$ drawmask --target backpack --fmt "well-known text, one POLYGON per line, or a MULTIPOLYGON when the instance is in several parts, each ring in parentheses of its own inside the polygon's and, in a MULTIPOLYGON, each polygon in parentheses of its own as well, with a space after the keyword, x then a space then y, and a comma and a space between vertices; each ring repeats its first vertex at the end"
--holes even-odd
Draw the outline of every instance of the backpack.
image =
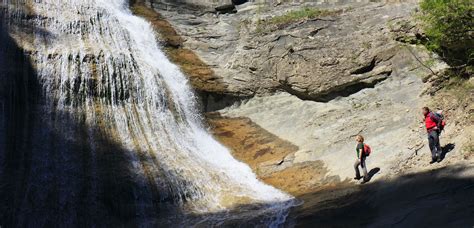
POLYGON ((365 156, 369 156, 371 153, 371 148, 368 144, 364 144, 364 149, 363 149, 365 156))
POLYGON ((439 132, 442 132, 443 131, 446 124, 445 118, 443 114, 442 115, 442 110, 440 110, 436 112, 433 112, 433 116, 434 115, 440 120, 437 123, 438 126, 437 126, 439 130, 439 132))

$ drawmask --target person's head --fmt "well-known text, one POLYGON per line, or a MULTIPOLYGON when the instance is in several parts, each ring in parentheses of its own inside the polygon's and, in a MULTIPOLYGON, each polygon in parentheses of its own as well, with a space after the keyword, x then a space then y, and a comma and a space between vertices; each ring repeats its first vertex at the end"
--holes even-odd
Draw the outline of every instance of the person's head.
POLYGON ((423 115, 425 116, 429 114, 430 113, 430 109, 427 107, 423 107, 422 110, 423 115))
POLYGON ((355 139, 358 143, 363 143, 364 141, 364 137, 361 135, 357 135, 355 139))

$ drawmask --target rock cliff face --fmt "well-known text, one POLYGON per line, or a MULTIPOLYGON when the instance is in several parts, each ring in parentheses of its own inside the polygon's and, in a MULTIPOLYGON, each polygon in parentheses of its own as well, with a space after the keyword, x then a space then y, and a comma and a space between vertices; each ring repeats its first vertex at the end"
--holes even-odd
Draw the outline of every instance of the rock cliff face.
MULTIPOLYGON (((314 2, 279 6, 248 4, 241 6, 237 14, 218 15, 211 13, 204 13, 199 9, 180 8, 154 9, 171 23, 183 41, 182 46, 194 51, 212 71, 214 76, 225 89, 220 92, 247 99, 239 106, 235 106, 220 111, 221 115, 234 118, 246 117, 270 133, 295 145, 298 149, 272 160, 261 161, 257 166, 278 172, 302 164, 323 162, 332 173, 344 178, 351 176, 353 171, 350 164, 353 160, 351 139, 360 132, 372 138, 374 146, 391 152, 377 154, 385 164, 390 163, 401 150, 410 150, 423 144, 418 138, 422 131, 418 129, 414 135, 411 130, 417 128, 414 119, 423 100, 420 96, 423 89, 422 78, 432 74, 432 70, 423 66, 422 62, 432 58, 425 50, 397 43, 397 37, 416 36, 419 31, 404 27, 416 5, 407 3, 395 4, 388 3, 352 4, 323 4, 321 16, 310 18, 298 18, 280 23, 273 23, 272 17, 283 15, 306 8, 315 8, 314 2), (393 152, 402 141, 410 141, 408 147, 393 152), (413 136, 401 140, 401 135, 413 136)), ((207 110, 214 110, 222 106, 213 101, 214 94, 207 99, 207 110)), ((210 118, 218 137, 225 142, 229 141, 219 135, 222 125, 210 118)), ((207 88, 194 84, 198 91, 213 92, 207 88)), ((243 161, 255 163, 251 155, 243 161)), ((442 64, 431 67, 435 70, 443 68, 442 64)), ((247 137, 256 136, 246 131, 247 137)), ((246 151, 240 147, 235 151, 246 151)), ((152 1, 148 6, 153 7, 152 1)))
MULTIPOLYGON (((206 110, 217 111, 208 117, 211 130, 222 143, 234 150, 234 156, 250 165, 261 179, 308 201, 299 213, 308 214, 308 208, 334 207, 329 200, 336 198, 344 203, 359 202, 360 198, 352 194, 361 190, 350 181, 355 173, 352 166, 355 159, 354 136, 362 133, 375 151, 368 160, 370 174, 376 183, 384 182, 396 189, 405 191, 418 183, 403 185, 397 177, 407 173, 424 172, 450 165, 469 167, 460 174, 458 169, 446 170, 452 175, 468 179, 474 176, 469 148, 473 120, 461 113, 472 113, 472 99, 463 98, 458 101, 450 95, 443 94, 442 102, 433 102, 433 98, 426 95, 431 85, 447 66, 434 55, 422 47, 411 44, 424 37, 413 17, 417 7, 415 2, 355 3, 336 3, 246 4, 237 7, 236 14, 221 14, 205 11, 196 7, 169 5, 165 8, 151 0, 146 3, 166 19, 183 39, 182 45, 195 53, 208 65, 225 89, 223 93, 240 99, 229 100, 214 94, 205 97, 206 110), (445 109, 447 115, 456 123, 449 125, 443 134, 442 143, 446 152, 452 151, 443 163, 427 167, 430 157, 419 111, 426 104, 435 109, 445 109), (292 12, 306 9, 320 9, 320 15, 315 17, 292 18, 282 22, 274 19, 292 12), (227 104, 219 103, 218 98, 229 101, 227 104)), ((396 224, 395 217, 360 224, 396 224)), ((408 211, 400 210, 394 216, 407 216, 408 211)), ((472 86, 467 86, 468 94, 472 94, 472 86)), ((369 189, 380 189, 380 184, 369 189)), ((389 192, 380 191, 381 197, 389 192)), ((201 87, 196 87, 200 91, 207 91, 201 87)), ((332 224, 321 222, 322 226, 332 224)), ((419 180, 425 180, 422 174, 419 180)))
POLYGON ((171 10, 159 10, 161 14, 168 19, 185 40, 184 45, 198 54, 216 73, 227 87, 227 92, 237 96, 249 96, 278 91, 285 91, 306 100, 327 101, 339 96, 346 96, 365 88, 369 88, 388 78, 393 70, 391 58, 399 52, 400 46, 392 37, 389 25, 408 17, 415 8, 415 4, 400 4, 394 5, 372 4, 353 7, 358 4, 332 6, 324 5, 330 13, 310 19, 296 19, 291 23, 273 24, 270 18, 304 7, 312 7, 316 5, 308 3, 303 5, 283 5, 279 6, 257 5, 242 5, 237 14, 225 15, 206 14, 200 15, 200 11, 186 11, 178 14, 171 10))

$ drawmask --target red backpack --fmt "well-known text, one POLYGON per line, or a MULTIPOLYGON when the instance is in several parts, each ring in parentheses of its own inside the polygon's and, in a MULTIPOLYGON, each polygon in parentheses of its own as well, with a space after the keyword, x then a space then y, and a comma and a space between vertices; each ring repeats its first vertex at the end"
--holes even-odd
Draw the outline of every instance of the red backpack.
POLYGON ((366 156, 369 156, 371 153, 371 148, 368 144, 364 144, 364 149, 363 150, 366 156))

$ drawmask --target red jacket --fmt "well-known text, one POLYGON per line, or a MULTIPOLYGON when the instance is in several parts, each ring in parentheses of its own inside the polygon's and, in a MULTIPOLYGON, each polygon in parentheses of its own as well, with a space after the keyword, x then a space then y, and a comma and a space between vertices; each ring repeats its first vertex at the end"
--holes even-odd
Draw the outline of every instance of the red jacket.
POLYGON ((425 122, 426 128, 428 132, 435 129, 438 125, 438 123, 440 120, 437 116, 430 112, 425 117, 425 122))

